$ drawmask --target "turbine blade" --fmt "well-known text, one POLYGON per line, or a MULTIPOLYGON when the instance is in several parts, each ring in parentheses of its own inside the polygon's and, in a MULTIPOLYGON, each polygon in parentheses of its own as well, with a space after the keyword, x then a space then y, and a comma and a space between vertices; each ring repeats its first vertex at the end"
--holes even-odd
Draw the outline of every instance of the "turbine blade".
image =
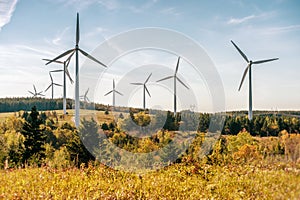
POLYGON ((151 72, 150 74, 144 83, 144 84, 147 83, 150 78, 152 74, 151 72))
POLYGON ((145 89, 150 97, 151 97, 150 93, 147 88, 145 84, 144 88, 145 86, 145 89))
POLYGON ((143 83, 131 83, 129 84, 136 85, 143 85, 143 83))
POLYGON ((69 79, 72 85, 74 83, 73 79, 72 79, 70 74, 68 70, 67 68, 65 72, 69 79))
MULTIPOLYGON (((63 64, 65 62, 60 61, 56 61, 58 60, 52 62, 63 64)), ((42 60, 50 62, 51 61, 53 60, 49 59, 42 59, 42 60)))
POLYGON ((36 92, 36 88, 34 84, 33 86, 35 94, 36 92))
POLYGON ((190 88, 185 84, 177 77, 176 78, 182 85, 188 89, 190 88))
POLYGON ((77 17, 76 32, 76 45, 80 44, 79 43, 80 37, 79 22, 79 13, 77 13, 77 17))
POLYGON ((66 66, 66 68, 68 68, 70 61, 75 52, 76 51, 73 51, 64 63, 66 66))
POLYGON ((231 39, 231 42, 239 52, 242 56, 247 62, 248 64, 249 61, 247 57, 239 48, 231 39))
POLYGON ((34 93, 30 91, 27 91, 31 94, 34 95, 34 93))
POLYGON ((175 75, 176 75, 179 67, 180 57, 178 57, 177 65, 176 66, 175 75))
POLYGON ((75 51, 75 49, 71 49, 67 51, 58 56, 52 60, 46 63, 46 65, 50 64, 50 63, 54 62, 59 59, 69 54, 74 51, 75 51))
POLYGON ((53 83, 53 85, 54 85, 62 87, 62 85, 61 84, 53 83))
POLYGON ((80 52, 87 57, 97 63, 107 68, 107 66, 96 59, 84 51, 80 49, 79 50, 80 52))
POLYGON ((89 87, 85 93, 85 95, 86 97, 89 91, 89 87))
POLYGON ((50 84, 45 91, 45 93, 48 89, 49 91, 49 88, 53 85, 51 84, 50 84))
POLYGON ((113 89, 115 89, 115 82, 113 78, 113 89))
POLYGON ((50 77, 52 84, 53 82, 53 78, 51 74, 51 72, 49 72, 50 77))
POLYGON ((238 91, 240 91, 241 87, 243 83, 247 73, 249 69, 249 65, 248 65, 245 70, 240 84, 238 91))
POLYGON ((115 90, 115 92, 122 96, 123 96, 123 94, 115 90))
POLYGON ((113 90, 110 91, 103 96, 106 96, 113 92, 113 90))
POLYGON ((175 77, 173 76, 170 76, 166 77, 155 82, 158 82, 169 79, 175 77))
POLYGON ((52 72, 50 73, 55 72, 61 72, 65 70, 53 70, 49 72, 52 72))
POLYGON ((252 62, 254 64, 258 64, 272 61, 280 59, 278 58, 272 58, 274 59, 269 59, 256 61, 252 62))

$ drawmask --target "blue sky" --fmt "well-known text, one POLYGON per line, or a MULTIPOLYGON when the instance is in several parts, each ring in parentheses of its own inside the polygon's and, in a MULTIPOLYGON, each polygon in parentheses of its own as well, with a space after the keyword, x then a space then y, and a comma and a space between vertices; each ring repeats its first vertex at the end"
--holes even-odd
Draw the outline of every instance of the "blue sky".
MULTIPOLYGON (((150 27, 160 27, 177 31, 193 39, 205 50, 215 65, 222 79, 225 95, 226 110, 246 110, 248 106, 248 78, 245 82, 240 92, 237 91, 246 63, 229 41, 233 40, 246 53, 249 58, 255 60, 268 58, 279 57, 279 61, 253 66, 253 108, 259 110, 263 109, 272 110, 300 109, 300 62, 299 58, 300 48, 300 3, 296 1, 283 0, 263 1, 224 0, 210 1, 186 1, 152 0, 141 1, 97 0, 0 0, 0 97, 31 96, 27 91, 32 89, 32 84, 36 85, 39 91, 45 90, 50 82, 48 71, 61 68, 59 65, 45 66, 41 58, 52 58, 66 50, 74 47, 76 11, 80 13, 81 48, 88 52, 92 52, 100 44, 112 37, 122 32, 137 28, 150 27)), ((149 51, 142 51, 132 55, 124 56, 119 63, 130 65, 135 62, 147 64, 147 60, 169 66, 172 71, 176 64, 177 59, 174 55, 149 51)), ((123 77, 119 70, 117 61, 103 78, 99 91, 95 92, 95 100, 102 103, 111 104, 111 96, 103 97, 111 88, 112 78, 116 78, 116 84, 123 77)), ((157 96, 154 81, 159 77, 154 77, 149 87, 152 97, 147 99, 149 107, 159 106, 166 109, 172 109, 172 92, 170 88, 157 96)), ((208 90, 204 83, 194 87, 197 91, 199 98, 197 109, 201 111, 212 111, 211 101, 208 90)), ((141 89, 134 88, 133 92, 126 105, 141 107, 141 89)), ((188 73, 183 70, 187 64, 183 60, 179 72, 188 85, 193 85, 193 78, 183 76, 188 73)), ((73 86, 68 83, 68 97, 73 98, 74 94, 73 86)), ((62 97, 62 88, 55 88, 55 97, 62 97)), ((61 74, 54 75, 55 82, 61 83, 61 74)), ((74 78, 74 61, 70 65, 70 72, 74 78)), ((85 58, 80 56, 80 64, 84 62, 85 58)), ((50 98, 51 94, 49 90, 45 95, 50 98)), ((81 88, 82 94, 87 88, 81 88)), ((179 88, 180 92, 185 89, 179 88)))

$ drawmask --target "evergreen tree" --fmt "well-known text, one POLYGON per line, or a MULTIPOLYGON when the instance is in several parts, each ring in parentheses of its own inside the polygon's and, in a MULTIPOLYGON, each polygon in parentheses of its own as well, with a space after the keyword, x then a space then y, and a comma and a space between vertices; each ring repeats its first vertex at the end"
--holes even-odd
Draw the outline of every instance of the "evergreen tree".
POLYGON ((27 161, 30 159, 34 160, 35 159, 38 163, 36 164, 40 164, 40 162, 39 161, 45 157, 44 148, 44 146, 43 146, 46 141, 46 136, 44 132, 44 129, 41 129, 40 126, 42 124, 42 120, 39 118, 39 114, 35 105, 34 107, 32 107, 31 113, 28 115, 21 131, 21 133, 25 138, 24 144, 25 148, 24 152, 23 153, 23 162, 27 161))

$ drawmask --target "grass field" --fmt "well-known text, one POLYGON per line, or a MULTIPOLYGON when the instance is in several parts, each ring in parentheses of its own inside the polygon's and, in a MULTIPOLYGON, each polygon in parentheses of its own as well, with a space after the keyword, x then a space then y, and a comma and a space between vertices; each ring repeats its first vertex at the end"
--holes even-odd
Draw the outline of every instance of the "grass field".
MULTIPOLYGON (((137 174, 109 168, 100 164, 77 168, 71 164, 66 167, 37 167, 13 168, 0 170, 0 199, 300 199, 300 163, 298 159, 300 154, 299 143, 300 139, 299 134, 288 134, 277 137, 253 137, 249 134, 238 134, 241 136, 224 136, 229 143, 227 144, 228 150, 239 147, 237 151, 231 154, 222 152, 222 148, 217 147, 213 159, 218 159, 214 162, 198 161, 186 161, 143 174, 137 174), (278 145, 285 148, 285 154, 278 153, 280 149, 278 145), (257 145, 246 145, 248 140, 255 141, 257 145), (227 158, 223 156, 232 156, 227 158)), ((102 111, 81 110, 82 116, 88 118, 93 117, 98 124, 110 122, 121 113, 111 113, 107 115, 102 111)), ((45 112, 60 124, 65 122, 73 123, 74 111, 68 110, 69 115, 63 115, 61 110, 45 112)), ((5 122, 5 119, 19 113, 0 113, 0 122, 5 122)))
POLYGON ((261 165, 257 163, 256 165, 249 164, 241 165, 216 166, 206 165, 187 165, 179 164, 168 167, 159 171, 140 175, 117 171, 108 168, 104 166, 90 167, 82 169, 75 168, 63 169, 58 170, 45 168, 36 168, 18 169, 10 171, 1 171, 0 179, 1 183, 0 190, 0 198, 3 199, 300 199, 300 171, 292 168, 288 168, 280 166, 261 165))
MULTIPOLYGON (((118 117, 119 113, 117 112, 112 113, 111 111, 107 116, 104 111, 89 110, 85 110, 81 109, 80 111, 80 115, 81 119, 84 118, 84 117, 88 119, 92 117, 99 123, 107 122, 111 122, 114 118, 118 117)), ((71 109, 66 111, 69 113, 66 115, 64 115, 62 110, 45 111, 46 113, 48 112, 52 113, 54 112, 57 114, 57 118, 59 123, 67 122, 70 123, 74 123, 75 110, 71 109)), ((15 115, 17 116, 20 114, 17 112, 10 112, 6 113, 0 113, 0 122, 4 122, 6 119, 7 118, 15 115)))

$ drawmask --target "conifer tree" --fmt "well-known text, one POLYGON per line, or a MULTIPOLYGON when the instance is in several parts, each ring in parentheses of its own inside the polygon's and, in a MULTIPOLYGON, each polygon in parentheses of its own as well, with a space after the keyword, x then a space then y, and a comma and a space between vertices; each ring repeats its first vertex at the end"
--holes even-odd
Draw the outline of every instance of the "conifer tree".
MULTIPOLYGON (((25 148, 24 152, 23 153, 23 162, 27 161, 30 159, 37 159, 39 162, 43 157, 44 159, 45 155, 44 150, 45 152, 44 146, 43 146, 46 140, 46 136, 44 132, 44 129, 41 129, 40 126, 42 123, 42 119, 40 119, 36 106, 33 106, 31 112, 25 119, 26 120, 21 131, 21 133, 25 138, 24 144, 25 148)), ((36 163, 39 164, 40 162, 36 163)))

